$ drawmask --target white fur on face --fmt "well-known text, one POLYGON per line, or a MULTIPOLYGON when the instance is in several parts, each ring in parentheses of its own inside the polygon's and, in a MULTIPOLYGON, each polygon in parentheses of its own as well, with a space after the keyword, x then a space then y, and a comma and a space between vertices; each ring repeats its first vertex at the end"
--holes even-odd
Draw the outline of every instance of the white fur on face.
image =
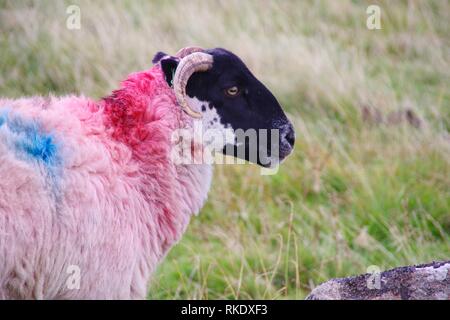
POLYGON ((216 109, 209 101, 202 101, 195 97, 187 97, 188 105, 194 110, 202 114, 202 118, 198 120, 193 120, 196 122, 200 122, 202 127, 202 136, 204 145, 215 150, 222 150, 226 144, 235 144, 235 138, 234 131, 230 124, 225 124, 221 122, 221 118, 216 109))

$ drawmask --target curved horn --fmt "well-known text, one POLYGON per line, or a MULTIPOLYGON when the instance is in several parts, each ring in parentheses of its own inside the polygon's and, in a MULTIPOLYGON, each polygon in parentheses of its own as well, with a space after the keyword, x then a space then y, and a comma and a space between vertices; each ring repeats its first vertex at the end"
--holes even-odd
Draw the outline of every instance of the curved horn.
POLYGON ((190 108, 187 102, 186 97, 186 86, 189 79, 193 73, 198 72, 203 72, 208 70, 212 67, 213 63, 213 57, 209 54, 202 52, 194 52, 182 58, 176 70, 173 80, 173 85, 176 98, 178 103, 183 110, 189 115, 195 118, 201 118, 201 113, 195 111, 190 108))
POLYGON ((181 49, 177 52, 175 56, 179 58, 183 58, 192 53, 197 52, 203 52, 204 50, 203 48, 195 46, 190 46, 192 47, 186 47, 181 49))

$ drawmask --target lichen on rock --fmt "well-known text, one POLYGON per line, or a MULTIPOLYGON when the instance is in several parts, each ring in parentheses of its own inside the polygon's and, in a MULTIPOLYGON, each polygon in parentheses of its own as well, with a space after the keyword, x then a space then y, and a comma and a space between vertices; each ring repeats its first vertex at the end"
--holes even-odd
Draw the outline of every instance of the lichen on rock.
POLYGON ((345 278, 332 279, 316 287, 307 297, 308 300, 450 300, 450 261, 441 261, 422 265, 398 267, 393 269, 375 274, 369 273, 351 277, 345 278))

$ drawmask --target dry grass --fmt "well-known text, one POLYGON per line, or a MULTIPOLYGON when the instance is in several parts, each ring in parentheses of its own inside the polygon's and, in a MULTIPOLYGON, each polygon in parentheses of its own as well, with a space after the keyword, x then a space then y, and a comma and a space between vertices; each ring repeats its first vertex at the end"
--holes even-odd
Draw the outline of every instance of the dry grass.
POLYGON ((377 1, 382 10, 382 30, 368 30, 365 25, 368 2, 338 1, 57 1, 2 1, 0 6, 0 95, 14 97, 25 95, 78 93, 98 97, 108 94, 129 72, 148 68, 155 51, 174 52, 183 46, 195 44, 207 47, 223 46, 239 54, 258 77, 270 87, 289 112, 296 125, 298 142, 294 153, 275 176, 260 176, 258 168, 250 165, 217 167, 209 200, 199 217, 193 220, 185 237, 173 250, 159 269, 149 293, 151 298, 231 298, 302 298, 316 284, 329 278, 365 272, 367 267, 374 264, 384 268, 450 258, 450 89, 449 33, 450 5, 447 1, 377 1), (77 3, 81 10, 81 30, 68 30, 65 26, 67 5, 77 3), (402 121, 388 121, 393 113, 408 110, 420 120, 420 129, 410 125, 405 117, 402 121), (364 122, 362 110, 371 110, 364 122))

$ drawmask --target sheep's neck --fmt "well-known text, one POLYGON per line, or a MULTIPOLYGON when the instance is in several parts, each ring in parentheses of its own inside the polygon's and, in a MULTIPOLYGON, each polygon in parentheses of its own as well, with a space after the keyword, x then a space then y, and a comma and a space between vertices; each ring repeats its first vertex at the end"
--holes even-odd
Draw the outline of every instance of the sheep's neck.
POLYGON ((105 117, 105 124, 109 133, 113 139, 128 146, 132 153, 132 160, 138 164, 139 179, 138 187, 149 208, 144 217, 139 217, 143 224, 142 240, 152 243, 146 246, 151 254, 157 254, 156 258, 161 259, 171 246, 178 241, 186 229, 192 214, 197 214, 205 202, 210 185, 212 173, 212 166, 207 164, 190 164, 178 165, 171 161, 172 144, 171 140, 173 132, 181 127, 189 127, 191 120, 184 114, 176 103, 173 92, 166 83, 159 67, 155 67, 147 71, 133 74, 123 82, 121 88, 102 100, 105 117), (148 236, 154 239, 143 239, 148 236))

